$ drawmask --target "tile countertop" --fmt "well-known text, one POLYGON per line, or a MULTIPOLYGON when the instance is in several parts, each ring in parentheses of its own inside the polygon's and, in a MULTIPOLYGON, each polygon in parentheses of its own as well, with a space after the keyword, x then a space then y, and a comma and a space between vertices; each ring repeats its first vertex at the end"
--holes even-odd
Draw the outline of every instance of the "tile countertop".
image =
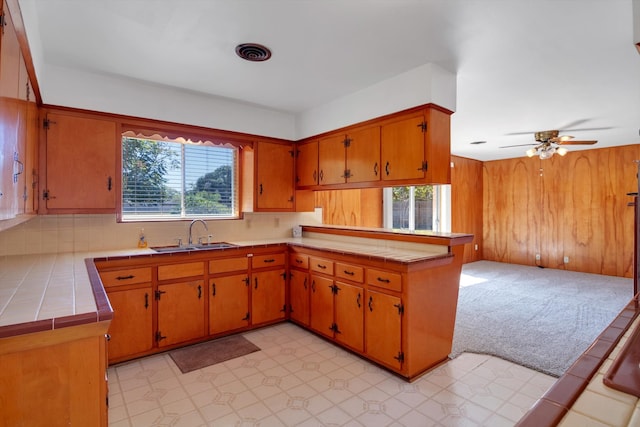
MULTIPOLYGON (((92 252, 22 255, 0 257, 0 338, 91 322, 110 319, 112 314, 102 286, 93 286, 89 276, 93 273, 85 261, 97 258, 113 258, 153 254, 161 255, 149 248, 143 249, 134 248, 121 250, 92 252)), ((378 241, 371 239, 332 237, 328 239, 313 237, 270 239, 228 242, 243 247, 262 247, 266 245, 288 244, 404 263, 408 263, 449 256, 446 246, 403 242, 378 241)))

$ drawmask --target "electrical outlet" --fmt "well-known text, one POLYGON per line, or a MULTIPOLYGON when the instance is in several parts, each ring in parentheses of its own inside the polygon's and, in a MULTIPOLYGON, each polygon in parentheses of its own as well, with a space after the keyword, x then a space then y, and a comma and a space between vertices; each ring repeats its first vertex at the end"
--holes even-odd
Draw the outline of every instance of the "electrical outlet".
POLYGON ((477 252, 478 248, 478 244, 475 244, 474 248, 477 252))
POLYGON ((541 255, 540 254, 536 254, 535 256, 535 260, 538 261, 542 260, 541 259, 541 255))
POLYGON ((563 260, 565 264, 569 263, 569 258, 568 256, 564 256, 564 259, 563 260))

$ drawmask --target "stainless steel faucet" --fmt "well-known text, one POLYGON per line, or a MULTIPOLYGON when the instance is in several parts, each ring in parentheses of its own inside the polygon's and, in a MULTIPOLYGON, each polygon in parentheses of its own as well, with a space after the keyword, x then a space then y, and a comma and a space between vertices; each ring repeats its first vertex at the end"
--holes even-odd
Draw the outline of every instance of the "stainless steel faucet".
POLYGON ((193 226, 196 222, 198 222, 202 223, 206 231, 208 231, 208 227, 205 221, 201 219, 194 219, 191 223, 189 227, 189 233, 188 240, 188 244, 191 245, 193 244, 192 234, 192 230, 193 226))

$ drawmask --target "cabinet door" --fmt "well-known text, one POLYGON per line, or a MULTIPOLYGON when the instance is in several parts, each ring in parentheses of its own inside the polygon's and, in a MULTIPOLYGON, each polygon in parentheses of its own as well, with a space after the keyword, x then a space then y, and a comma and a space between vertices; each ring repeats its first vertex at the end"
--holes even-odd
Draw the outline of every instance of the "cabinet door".
POLYGON ((153 346, 153 316, 152 303, 153 295, 151 285, 136 289, 109 291, 107 295, 114 312, 113 319, 109 328, 110 340, 108 344, 108 351, 109 361, 119 360, 151 350, 153 346))
POLYGON ((265 271, 253 274, 253 282, 251 299, 252 313, 251 311, 252 323, 253 325, 277 320, 285 318, 285 292, 286 274, 284 269, 273 270, 265 271))
POLYGON ((289 274, 290 280, 289 284, 290 298, 290 318, 303 325, 308 326, 309 324, 309 274, 304 271, 293 269, 291 269, 289 274))
POLYGON ((349 143, 346 153, 346 168, 348 172, 347 183, 380 181, 380 127, 376 126, 349 133, 348 137, 349 143))
POLYGON ((255 188, 256 194, 256 210, 293 210, 294 206, 294 181, 293 183, 294 170, 293 147, 290 145, 265 142, 260 141, 256 145, 256 184, 255 188))
POLYGON ((399 371, 402 367, 401 328, 401 299, 398 297, 374 291, 367 291, 366 296, 365 319, 365 338, 366 354, 372 358, 399 371))
POLYGON ((296 149, 296 185, 300 187, 307 186, 313 186, 318 184, 318 141, 313 141, 311 142, 298 145, 296 149))
POLYGON ((248 326, 249 322, 249 280, 247 274, 240 274, 238 275, 226 276, 210 279, 209 288, 210 293, 209 308, 209 334, 217 334, 248 326))
POLYGON ((336 326, 335 335, 336 340, 346 345, 359 351, 364 351, 364 290, 360 287, 347 284, 343 282, 336 282, 337 290, 334 301, 335 305, 335 322, 336 326))
POLYGON ((5 5, 2 9, 4 12, 4 24, 1 29, 0 42, 1 42, 0 51, 0 97, 18 99, 20 60, 20 48, 19 43, 11 17, 11 15, 5 5))
POLYGON ((329 337, 333 337, 333 330, 332 328, 334 316, 333 297, 332 286, 333 288, 333 280, 331 279, 315 275, 311 275, 310 315, 310 327, 321 334, 329 337))
POLYGON ((382 178, 384 181, 403 179, 420 179, 425 177, 425 172, 423 166, 425 159, 425 134, 423 130, 424 116, 421 114, 386 124, 381 127, 381 140, 382 178))
POLYGON ((345 149, 345 135, 341 134, 321 139, 319 141, 319 184, 324 185, 345 183, 346 156, 345 149))
POLYGON ((205 336, 205 306, 204 283, 201 279, 187 282, 167 284, 158 286, 159 297, 158 302, 158 346, 162 347, 199 338, 205 336))
POLYGON ((46 208, 51 209, 97 209, 115 211, 116 124, 110 121, 55 114, 47 114, 49 124, 46 134, 46 168, 47 187, 46 208))

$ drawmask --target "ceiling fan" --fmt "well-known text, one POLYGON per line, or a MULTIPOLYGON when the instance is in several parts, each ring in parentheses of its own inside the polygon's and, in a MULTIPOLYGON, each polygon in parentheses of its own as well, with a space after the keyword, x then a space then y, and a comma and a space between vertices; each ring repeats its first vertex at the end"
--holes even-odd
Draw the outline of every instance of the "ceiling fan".
POLYGON ((565 135, 559 135, 559 130, 549 130, 545 131, 539 131, 534 133, 536 143, 514 145, 499 147, 504 148, 534 145, 534 147, 526 151, 527 157, 531 157, 538 155, 540 159, 546 159, 551 158, 556 153, 562 156, 566 154, 568 150, 560 145, 592 145, 598 142, 595 140, 584 140, 574 141, 573 136, 565 135))

